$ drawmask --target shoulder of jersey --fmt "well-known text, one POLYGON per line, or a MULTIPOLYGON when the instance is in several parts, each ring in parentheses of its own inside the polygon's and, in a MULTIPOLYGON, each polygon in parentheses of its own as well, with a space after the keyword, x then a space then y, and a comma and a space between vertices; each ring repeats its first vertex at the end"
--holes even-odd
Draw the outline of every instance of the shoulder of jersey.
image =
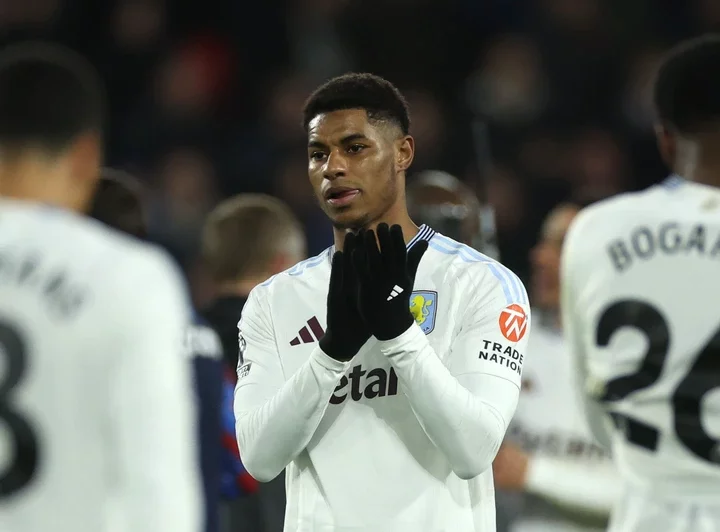
MULTIPOLYGON (((92 264, 103 267, 107 265, 105 271, 113 271, 122 268, 123 275, 135 272, 144 277, 182 278, 179 269, 168 253, 156 246, 138 240, 113 229, 91 218, 70 214, 65 219, 66 227, 70 234, 62 237, 72 242, 72 249, 77 250, 79 258, 92 264)), ((147 279, 150 284, 154 281, 147 279)))
POLYGON ((445 279, 461 278, 472 279, 472 283, 476 286, 486 282, 490 285, 495 285, 500 287, 506 295, 507 300, 525 304, 529 303, 527 294, 524 285, 514 272, 499 262, 467 245, 456 241, 440 233, 435 232, 428 241, 428 248, 421 267, 428 268, 431 275, 436 271, 441 272, 445 279))
POLYGON ((327 284, 329 276, 331 260, 334 247, 332 246, 323 251, 319 254, 302 261, 282 272, 271 277, 256 287, 253 291, 257 293, 267 293, 281 291, 290 287, 297 287, 298 283, 312 286, 314 285, 323 286, 327 284))
POLYGON ((680 178, 670 177, 660 184, 649 187, 646 190, 622 193, 599 201, 583 209, 572 224, 576 228, 580 227, 586 232, 591 231, 599 233, 612 232, 614 228, 625 229, 628 220, 647 213, 659 214, 658 205, 670 199, 673 192, 682 187, 684 181, 680 178))
POLYGON ((78 223, 82 224, 83 238, 89 246, 95 246, 107 254, 105 260, 114 261, 119 256, 123 257, 123 263, 128 259, 141 261, 146 260, 162 261, 171 260, 167 254, 156 246, 146 243, 108 227, 93 219, 80 219, 78 223))

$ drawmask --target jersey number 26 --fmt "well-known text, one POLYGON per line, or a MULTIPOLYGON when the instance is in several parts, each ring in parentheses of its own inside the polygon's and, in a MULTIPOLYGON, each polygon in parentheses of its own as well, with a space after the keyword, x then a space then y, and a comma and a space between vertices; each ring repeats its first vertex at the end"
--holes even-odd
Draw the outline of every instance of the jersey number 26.
MULTIPOLYGON (((596 344, 600 347, 607 347, 614 333, 622 327, 634 327, 647 337, 648 346, 639 367, 635 373, 615 378, 606 383, 605 392, 601 400, 608 403, 620 400, 640 390, 650 387, 660 379, 670 347, 670 332, 667 321, 659 310, 649 303, 637 300, 622 300, 607 307, 600 317, 596 334, 596 344)), ((687 374, 682 378, 669 399, 672 405, 674 430, 678 439, 686 449, 700 459, 720 465, 720 441, 707 434, 701 420, 701 407, 703 399, 713 389, 720 388, 720 329, 717 330, 702 349, 697 353, 687 374)), ((627 441, 651 451, 656 451, 660 434, 656 428, 625 414, 614 412, 610 414, 617 428, 623 432, 627 441)))

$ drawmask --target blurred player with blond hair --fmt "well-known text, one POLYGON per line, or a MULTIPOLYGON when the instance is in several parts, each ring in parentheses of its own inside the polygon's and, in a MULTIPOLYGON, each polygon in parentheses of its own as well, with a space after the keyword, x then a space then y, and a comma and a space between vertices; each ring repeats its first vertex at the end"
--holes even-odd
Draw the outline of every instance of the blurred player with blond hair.
POLYGON ((204 265, 210 276, 214 291, 214 299, 202 312, 205 319, 218 333, 223 343, 227 369, 225 400, 227 404, 225 426, 228 435, 224 440, 230 468, 236 474, 224 477, 223 490, 228 502, 225 513, 228 527, 234 532, 282 532, 285 507, 285 476, 281 474, 270 482, 259 485, 243 467, 235 439, 235 420, 233 414, 233 397, 240 357, 237 325, 250 292, 259 284, 306 258, 306 239, 300 222, 286 204, 277 198, 262 194, 241 194, 226 199, 216 206, 206 220, 202 237, 202 257, 204 265))

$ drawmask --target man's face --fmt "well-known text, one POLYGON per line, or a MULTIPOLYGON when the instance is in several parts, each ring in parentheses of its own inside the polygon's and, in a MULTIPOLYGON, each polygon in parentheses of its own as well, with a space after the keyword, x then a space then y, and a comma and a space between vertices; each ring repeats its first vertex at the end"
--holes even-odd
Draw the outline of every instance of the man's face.
POLYGON ((365 111, 361 109, 351 109, 319 114, 308 125, 308 174, 316 196, 322 208, 337 229, 361 228, 379 219, 397 202, 405 182, 398 174, 406 169, 412 159, 413 146, 411 137, 403 137, 396 125, 379 122, 370 122, 365 111))
POLYGON ((566 205, 555 209, 548 215, 543 225, 539 242, 531 252, 532 276, 532 291, 534 302, 541 308, 549 310, 558 310, 560 302, 560 266, 561 250, 565 236, 572 221, 579 211, 575 206, 566 205))

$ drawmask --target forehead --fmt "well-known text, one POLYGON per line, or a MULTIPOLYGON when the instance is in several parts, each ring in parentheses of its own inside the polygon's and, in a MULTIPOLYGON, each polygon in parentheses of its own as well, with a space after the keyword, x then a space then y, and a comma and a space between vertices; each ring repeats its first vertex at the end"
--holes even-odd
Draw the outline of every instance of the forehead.
POLYGON ((374 138, 379 136, 380 132, 380 128, 369 121, 365 109, 345 109, 319 114, 310 121, 308 125, 308 136, 310 141, 317 140, 317 141, 336 142, 349 135, 360 134, 368 138, 374 138))

